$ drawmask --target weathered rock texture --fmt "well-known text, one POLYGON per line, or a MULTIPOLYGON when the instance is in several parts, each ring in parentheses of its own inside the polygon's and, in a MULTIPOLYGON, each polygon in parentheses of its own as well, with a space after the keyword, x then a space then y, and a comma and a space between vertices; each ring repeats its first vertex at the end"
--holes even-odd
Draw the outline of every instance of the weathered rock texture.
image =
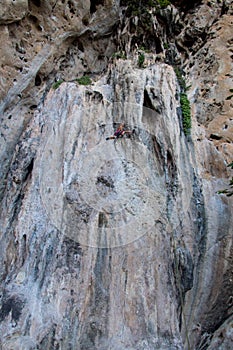
POLYGON ((1 126, 1 217, 0 274, 1 281, 0 318, 0 346, 2 350, 57 349, 111 349, 115 350, 168 349, 231 349, 233 342, 232 307, 233 303, 232 198, 216 192, 228 186, 231 171, 226 166, 232 159, 232 24, 233 14, 231 1, 190 1, 188 5, 183 1, 173 1, 172 5, 155 13, 129 14, 122 1, 35 1, 28 1, 28 10, 9 3, 16 13, 1 7, 1 126), (187 93, 191 103, 192 117, 191 136, 185 137, 183 130, 180 103, 181 87, 173 68, 183 70, 187 85, 192 85, 187 93), (122 120, 135 131, 133 135, 114 141, 105 140, 122 120), (78 85, 76 79, 88 73, 93 82, 87 86, 78 85), (64 81, 56 90, 52 85, 58 80, 64 81), (143 52, 145 60, 140 66, 138 59, 143 52))
POLYGON ((16 0, 12 1, 6 0, 1 0, 0 3, 0 24, 6 24, 18 21, 22 19, 26 14, 28 10, 28 1, 26 0, 16 0))

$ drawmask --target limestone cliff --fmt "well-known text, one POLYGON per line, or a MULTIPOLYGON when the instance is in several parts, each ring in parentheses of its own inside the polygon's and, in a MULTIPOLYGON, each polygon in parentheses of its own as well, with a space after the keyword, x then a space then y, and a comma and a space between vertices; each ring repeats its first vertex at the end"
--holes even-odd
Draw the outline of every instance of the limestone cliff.
POLYGON ((232 98, 232 32, 233 8, 232 1, 173 1, 169 4, 161 1, 142 2, 117 0, 80 1, 54 0, 0 1, 1 59, 1 180, 0 193, 1 207, 0 258, 0 348, 4 350, 55 349, 66 350, 107 349, 118 350, 187 349, 208 350, 233 348, 233 316, 232 197, 217 193, 228 186, 232 173, 227 164, 232 161, 232 98), (192 127, 189 134, 185 132, 180 95, 185 92, 190 102, 192 127), (105 141, 123 120, 134 133, 121 139, 105 141))

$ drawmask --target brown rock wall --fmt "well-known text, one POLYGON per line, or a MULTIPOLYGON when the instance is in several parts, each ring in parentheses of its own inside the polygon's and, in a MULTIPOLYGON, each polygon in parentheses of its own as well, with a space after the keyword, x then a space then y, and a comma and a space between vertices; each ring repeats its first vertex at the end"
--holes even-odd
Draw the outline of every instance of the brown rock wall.
POLYGON ((4 22, 1 26, 1 144, 0 277, 0 346, 3 350, 18 349, 96 349, 107 350, 228 349, 232 342, 232 197, 216 193, 227 185, 233 171, 225 166, 232 161, 232 30, 232 1, 190 1, 188 5, 176 0, 166 9, 149 17, 153 24, 149 31, 135 30, 138 18, 126 19, 119 9, 119 1, 47 1, 33 0, 28 3, 28 12, 23 16, 23 7, 12 22, 4 22), (192 112, 192 126, 190 138, 184 137, 179 96, 180 88, 173 66, 183 69, 192 112), (129 129, 135 129, 134 137, 105 142, 105 137, 110 135, 123 119, 129 129), (75 79, 87 73, 93 81, 86 87, 78 84, 75 79), (151 53, 137 46, 140 41, 148 46, 151 41, 151 53), (65 80, 57 90, 51 87, 56 80, 65 80), (139 69, 138 57, 143 53, 146 60, 139 69))

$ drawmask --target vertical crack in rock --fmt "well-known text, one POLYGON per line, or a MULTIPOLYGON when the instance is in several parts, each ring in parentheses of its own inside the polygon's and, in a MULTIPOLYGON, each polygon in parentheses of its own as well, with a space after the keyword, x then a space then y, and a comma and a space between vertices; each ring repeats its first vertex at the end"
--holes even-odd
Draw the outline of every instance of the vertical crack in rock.
POLYGON ((80 349, 93 348, 99 348, 104 341, 103 339, 107 339, 108 335, 108 317, 110 298, 111 269, 111 250, 107 249, 98 249, 96 257, 95 266, 93 270, 93 284, 91 288, 90 303, 90 308, 88 313, 88 317, 86 321, 85 329, 81 337, 80 342, 80 349))

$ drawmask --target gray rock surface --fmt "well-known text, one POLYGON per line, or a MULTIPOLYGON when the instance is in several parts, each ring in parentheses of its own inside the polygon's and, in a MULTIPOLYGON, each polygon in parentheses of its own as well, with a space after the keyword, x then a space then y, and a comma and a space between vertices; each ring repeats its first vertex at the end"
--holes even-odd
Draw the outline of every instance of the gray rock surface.
POLYGON ((1 142, 0 279, 0 348, 4 350, 55 349, 63 350, 110 349, 115 350, 230 349, 232 345, 232 297, 233 283, 232 232, 232 197, 216 193, 228 185, 231 172, 226 166, 232 159, 232 126, 230 89, 232 89, 231 40, 232 3, 228 1, 213 3, 209 1, 193 1, 186 7, 179 1, 152 16, 154 27, 140 33, 140 28, 133 30, 135 25, 142 18, 127 18, 119 9, 119 1, 88 2, 34 1, 30 3, 30 14, 20 21, 14 36, 15 23, 1 26, 0 30, 4 39, 2 47, 1 106, 1 142), (184 136, 179 95, 181 90, 173 65, 181 64, 190 88, 187 92, 192 108, 192 128, 190 137, 184 136), (123 120, 134 134, 117 140, 105 140, 123 120), (153 34, 152 50, 148 52, 138 48, 137 39, 148 45, 153 34), (84 86, 75 81, 85 73, 91 76, 91 84, 84 86), (139 67, 138 58, 143 51, 145 58, 143 65, 139 67), (196 35, 197 40, 191 43, 186 39, 196 35), (53 82, 64 80, 55 90, 53 82))
POLYGON ((209 338, 208 340, 208 336, 207 334, 207 339, 209 343, 208 348, 208 350, 215 350, 220 349, 218 350, 225 349, 231 349, 233 341, 233 333, 232 335, 233 324, 232 317, 228 317, 230 318, 215 332, 213 337, 210 342, 209 338))

